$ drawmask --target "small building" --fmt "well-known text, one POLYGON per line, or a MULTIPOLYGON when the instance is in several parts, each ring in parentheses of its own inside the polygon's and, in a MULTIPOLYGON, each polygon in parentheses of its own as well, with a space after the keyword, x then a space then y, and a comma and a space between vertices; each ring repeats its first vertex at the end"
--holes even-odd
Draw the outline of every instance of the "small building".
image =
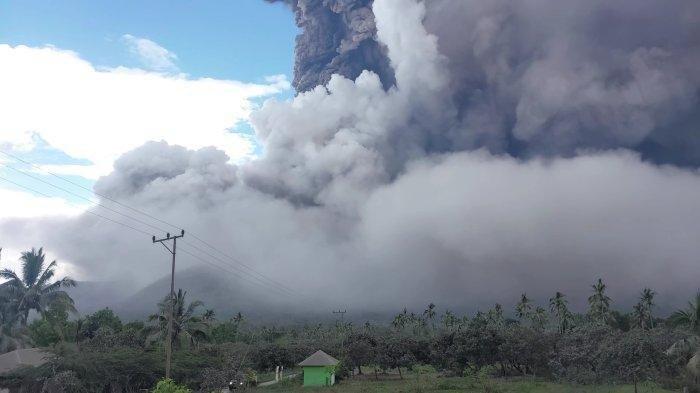
POLYGON ((317 351, 299 364, 303 369, 303 386, 331 386, 335 384, 335 374, 339 361, 331 356, 320 350, 317 351))

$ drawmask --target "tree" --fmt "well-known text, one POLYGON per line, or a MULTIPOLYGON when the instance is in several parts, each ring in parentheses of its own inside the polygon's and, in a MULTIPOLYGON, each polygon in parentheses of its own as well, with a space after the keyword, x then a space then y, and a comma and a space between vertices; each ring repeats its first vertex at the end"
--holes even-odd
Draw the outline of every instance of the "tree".
POLYGON ((61 337, 58 331, 52 323, 47 318, 40 318, 32 321, 28 326, 28 330, 29 336, 34 345, 38 347, 48 347, 61 341, 61 337))
POLYGON ((122 326, 122 323, 119 317, 109 308, 104 308, 106 309, 99 310, 92 314, 86 316, 81 323, 81 336, 88 338, 93 338, 99 329, 109 329, 113 332, 117 332, 121 330, 122 326))
MULTIPOLYGON (((206 338, 206 330, 209 324, 202 317, 196 314, 197 309, 204 304, 200 301, 196 301, 186 304, 186 292, 179 288, 175 298, 173 310, 173 320, 172 341, 175 348, 179 347, 180 341, 179 339, 182 334, 192 346, 196 346, 199 340, 206 338)), ((168 330, 168 316, 170 312, 170 302, 172 301, 168 295, 158 305, 159 313, 150 316, 149 320, 156 323, 152 328, 159 332, 162 337, 166 337, 168 330)))
POLYGON ((203 321, 209 322, 210 323, 215 321, 216 319, 216 315, 214 310, 212 309, 206 309, 202 316, 203 321))
POLYGON ((397 314, 394 318, 392 322, 392 326, 397 330, 399 330, 399 331, 404 329, 408 321, 408 313, 406 308, 404 308, 401 313, 397 314))
POLYGON ((10 303, 16 312, 21 325, 26 326, 29 313, 32 309, 43 315, 50 308, 60 308, 75 312, 72 299, 62 288, 75 287, 75 281, 67 277, 52 282, 57 264, 55 260, 45 267, 45 255, 42 248, 36 249, 32 248, 31 251, 23 252, 20 259, 22 263, 22 277, 10 269, 0 269, 0 277, 9 280, 1 285, 5 290, 10 299, 10 303))
POLYGON ((641 294, 640 299, 640 304, 642 304, 646 315, 646 319, 648 320, 648 324, 649 328, 654 329, 653 313, 653 309, 655 305, 654 299, 656 292, 649 288, 644 288, 641 294))
POLYGON ((611 299, 606 294, 606 285, 601 281, 603 280, 599 278, 596 284, 592 285, 593 293, 588 299, 589 307, 589 314, 595 321, 604 323, 608 320, 610 312, 610 307, 611 299))
POLYGON ((496 303, 493 309, 489 310, 486 315, 486 320, 488 325, 494 328, 499 329, 503 327, 505 323, 505 319, 503 313, 503 309, 502 304, 496 303))
POLYGON ((588 322, 579 324, 569 329, 565 335, 559 335, 553 351, 550 356, 550 363, 552 367, 552 372, 555 378, 577 383, 600 383, 600 374, 597 363, 602 343, 607 339, 613 339, 624 333, 613 329, 608 325, 588 322))
POLYGON ((357 367, 359 374, 362 374, 362 365, 370 362, 373 350, 376 345, 374 338, 366 334, 360 334, 353 334, 349 336, 345 344, 346 348, 346 358, 349 364, 354 367, 357 367))
POLYGON ((532 305, 529 299, 525 293, 523 293, 520 300, 517 304, 515 308, 516 313, 516 317, 522 322, 523 320, 530 319, 532 310, 532 305))
POLYGON ((694 300, 688 302, 688 305, 686 309, 678 310, 671 315, 670 320, 673 325, 683 327, 695 334, 700 334, 700 291, 696 293, 694 300))
POLYGON ((430 303, 426 309, 425 311, 424 309, 423 316, 425 317, 426 321, 430 322, 433 328, 434 328, 434 324, 433 322, 436 315, 435 309, 436 307, 434 303, 430 303))
POLYGON ((531 315, 531 323, 534 329, 539 331, 543 331, 547 325, 548 321, 548 317, 546 311, 543 307, 538 306, 535 310, 531 315))
POLYGON ((609 314, 608 321, 607 319, 608 325, 623 332, 627 332, 635 325, 634 316, 633 314, 629 314, 617 311, 618 310, 612 310, 609 314))
POLYGON ((499 351, 501 355, 501 360, 511 368, 522 374, 547 374, 549 355, 553 346, 553 342, 543 330, 537 330, 524 326, 515 324, 507 327, 503 333, 503 341, 499 347, 499 351))
POLYGON ((374 359, 376 363, 382 370, 397 369, 402 380, 403 378, 401 367, 412 367, 416 362, 415 356, 411 353, 410 348, 416 345, 410 338, 402 337, 404 338, 392 338, 381 340, 376 342, 375 354, 374 359))
POLYGON ((550 306, 550 310, 557 320, 558 328, 559 333, 563 333, 568 330, 570 326, 571 316, 570 312, 568 309, 568 302, 566 299, 564 294, 560 292, 556 292, 554 297, 550 298, 549 302, 550 306))
POLYGON ((238 338, 239 332, 239 327, 237 323, 232 320, 221 322, 215 325, 210 330, 209 336, 210 340, 214 342, 219 344, 227 342, 236 342, 238 338))
POLYGON ((449 310, 446 310, 444 314, 441 319, 442 319, 442 323, 445 329, 445 330, 449 331, 459 324, 459 320, 455 315, 454 313, 449 310))
POLYGON ((634 324, 634 326, 638 328, 643 329, 647 326, 648 321, 647 316, 647 311, 645 305, 641 301, 633 306, 632 316, 634 324))
POLYGON ((604 339, 597 356, 597 364, 596 371, 599 377, 606 378, 614 381, 631 382, 634 386, 634 393, 638 392, 638 382, 650 379, 655 379, 664 374, 669 375, 674 373, 676 369, 673 365, 669 356, 665 353, 668 346, 667 335, 658 336, 649 331, 637 329, 619 336, 611 336, 604 339))
POLYGON ((240 312, 241 311, 237 312, 235 316, 232 318, 234 322, 238 323, 236 324, 241 324, 245 319, 242 313, 240 312))
POLYGON ((498 328, 489 323, 483 314, 475 316, 467 327, 445 337, 443 342, 438 345, 441 349, 440 360, 445 368, 449 368, 461 375, 468 368, 478 371, 481 367, 497 364, 501 357, 500 347, 503 343, 503 334, 506 329, 498 328))

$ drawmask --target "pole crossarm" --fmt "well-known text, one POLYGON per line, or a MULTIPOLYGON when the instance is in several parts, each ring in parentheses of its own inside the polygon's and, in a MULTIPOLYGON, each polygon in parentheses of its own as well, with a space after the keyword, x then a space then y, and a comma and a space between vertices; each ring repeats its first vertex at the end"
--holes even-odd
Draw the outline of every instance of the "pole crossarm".
MULTIPOLYGON (((152 237, 152 242, 155 243, 160 243, 164 245, 165 246, 164 242, 184 237, 185 232, 186 231, 182 230, 180 235, 175 235, 173 236, 169 233, 166 234, 166 237, 157 240, 155 236, 152 237)), ((168 247, 168 249, 172 254, 173 252, 168 247)))

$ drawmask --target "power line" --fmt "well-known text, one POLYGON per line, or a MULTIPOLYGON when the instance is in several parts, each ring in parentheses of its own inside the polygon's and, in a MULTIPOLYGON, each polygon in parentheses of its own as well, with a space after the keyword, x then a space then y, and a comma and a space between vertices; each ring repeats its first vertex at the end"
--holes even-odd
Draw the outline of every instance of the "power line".
POLYGON ((59 186, 53 184, 36 176, 30 174, 22 170, 15 168, 8 164, 0 164, 12 170, 38 181, 74 196, 83 200, 85 200, 107 210, 120 215, 153 229, 164 232, 168 231, 158 227, 141 220, 128 215, 106 206, 89 198, 85 197, 59 186))
POLYGON ((256 271, 251 267, 233 257, 218 249, 214 246, 193 234, 190 234, 193 238, 199 241, 213 250, 217 252, 235 263, 242 266, 247 269, 253 272, 277 285, 281 286, 288 290, 293 291, 293 290, 287 287, 283 284, 267 277, 256 271))
MULTIPOLYGON (((89 210, 85 210, 85 212, 120 225, 138 232, 146 235, 151 236, 148 232, 143 231, 130 225, 124 223, 110 218, 99 214, 89 210)), ((16 186, 31 192, 38 194, 47 198, 56 198, 41 192, 25 186, 21 184, 0 176, 0 180, 10 183, 16 186)))
POLYGON ((257 282, 248 280, 247 277, 238 275, 238 274, 226 268, 192 253, 186 250, 181 247, 180 251, 187 254, 196 259, 204 263, 217 268, 234 276, 250 284, 256 285, 264 289, 274 289, 280 294, 285 296, 289 296, 290 294, 284 292, 278 288, 273 286, 268 285, 264 285, 257 282))
MULTIPOLYGON (((19 173, 81 199, 85 200, 111 212, 121 215, 129 219, 153 229, 163 232, 167 232, 167 230, 106 206, 103 204, 78 194, 14 167, 6 163, 0 163, 2 165, 19 173)), ((47 170, 50 175, 67 182, 82 189, 89 191, 95 195, 108 200, 123 207, 165 224, 176 228, 182 230, 180 226, 167 222, 147 213, 117 201, 114 199, 93 191, 88 188, 47 170)), ((266 276, 258 272, 251 267, 239 261, 192 233, 188 233, 191 237, 227 258, 234 263, 243 267, 258 276, 274 284, 283 288, 289 292, 294 293, 294 291, 285 285, 266 276)), ((0 153, 43 171, 43 168, 26 160, 1 150, 0 153)), ((253 275, 251 273, 241 272, 243 274, 253 275)), ((221 261, 231 266, 228 262, 221 261)))
MULTIPOLYGON (((239 267, 235 269, 243 274, 249 274, 253 278, 262 283, 269 285, 273 285, 282 288, 288 294, 295 294, 294 291, 279 283, 273 280, 267 278, 263 275, 254 271, 252 271, 256 273, 269 281, 269 283, 240 269, 239 267)), ((226 264, 226 261, 192 244, 186 243, 191 247, 200 252, 214 259, 226 264)), ((233 267, 232 265, 228 264, 228 265, 233 267)))
MULTIPOLYGON (((238 278, 250 283, 255 284, 267 289, 271 288, 276 290, 286 296, 298 294, 286 292, 276 286, 263 282, 259 284, 256 282, 248 280, 246 277, 242 276, 200 257, 188 251, 181 248, 181 251, 207 264, 218 268, 233 275, 238 278)), ((85 212, 94 216, 98 217, 148 236, 152 236, 152 234, 130 225, 122 222, 102 215, 87 209, 85 212)), ((47 198, 55 198, 55 197, 16 182, 7 178, 0 176, 0 180, 7 182, 23 189, 47 198)), ((118 214, 124 215, 125 214, 115 211, 118 214)), ((249 273, 241 272, 242 273, 247 274, 252 277, 249 273)), ((80 206, 76 204, 68 202, 76 206, 80 206)), ((194 248, 196 247, 190 244, 188 245, 194 248)))
POLYGON ((0 149, 0 154, 10 157, 33 167, 39 170, 44 171, 52 176, 64 181, 89 192, 104 199, 108 200, 118 205, 143 215, 159 222, 163 224, 171 226, 180 230, 184 229, 178 226, 162 220, 143 211, 122 203, 108 196, 98 193, 93 190, 52 172, 46 170, 40 166, 0 149))

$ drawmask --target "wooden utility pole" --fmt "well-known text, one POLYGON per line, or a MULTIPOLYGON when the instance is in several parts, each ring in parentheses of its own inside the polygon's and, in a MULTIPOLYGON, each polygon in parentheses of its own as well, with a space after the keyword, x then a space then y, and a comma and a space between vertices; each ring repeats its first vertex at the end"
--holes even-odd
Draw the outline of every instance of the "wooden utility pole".
POLYGON ((152 238, 152 242, 162 244, 172 255, 171 277, 170 296, 170 308, 168 316, 168 332, 165 340, 166 358, 166 378, 170 378, 172 353, 172 336, 174 313, 174 305, 175 301, 174 284, 175 265, 176 257, 176 248, 177 238, 181 238, 184 237, 185 232, 183 228, 180 235, 171 236, 168 232, 165 238, 157 239, 154 235, 152 238), (172 250, 165 242, 172 240, 172 250))
POLYGON ((344 321, 344 314, 348 311, 344 310, 339 310, 335 311, 332 311, 333 314, 340 314, 341 318, 341 325, 344 321))

